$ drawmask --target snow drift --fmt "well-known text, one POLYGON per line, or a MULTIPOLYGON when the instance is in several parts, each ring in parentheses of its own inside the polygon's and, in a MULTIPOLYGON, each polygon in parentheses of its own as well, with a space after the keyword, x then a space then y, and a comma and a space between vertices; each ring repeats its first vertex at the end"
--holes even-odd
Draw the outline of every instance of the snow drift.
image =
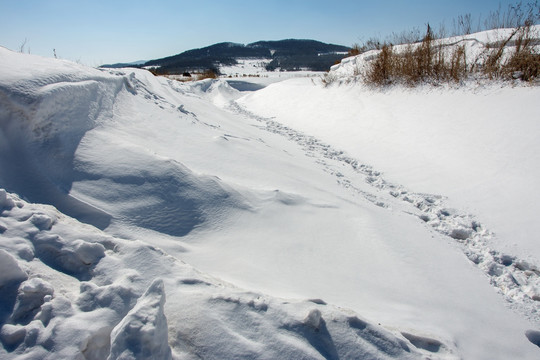
MULTIPOLYGON (((296 358, 300 359, 377 358, 503 359, 513 357, 534 359, 538 356, 536 301, 537 262, 502 250, 481 221, 447 205, 445 183, 411 183, 405 173, 392 172, 380 158, 397 167, 405 157, 394 159, 368 139, 377 131, 377 124, 354 123, 354 115, 368 104, 357 105, 350 96, 365 90, 352 87, 324 88, 307 79, 280 82, 246 96, 221 80, 182 84, 137 69, 97 70, 67 62, 14 53, 0 47, 0 188, 0 230, 1 289, 0 312, 0 353, 3 358, 145 358, 296 358), (364 146, 375 146, 369 151, 356 151, 342 126, 354 134, 365 132, 364 146), (486 276, 483 267, 491 266, 492 275, 486 276), (365 161, 384 169, 384 175, 365 161), (481 255, 477 264, 468 260, 481 255)), ((381 125, 399 117, 388 109, 379 114, 381 125)), ((418 165, 412 173, 425 180, 426 168, 418 165)), ((412 142, 425 133, 405 132, 412 142)), ((407 94, 396 92, 393 101, 407 94)))
MULTIPOLYGON (((313 358, 368 357, 381 359, 400 358, 422 358, 425 353, 451 353, 443 344, 435 351, 407 342, 407 338, 361 319, 352 312, 330 306, 319 300, 290 302, 240 290, 199 273, 189 266, 157 249, 144 244, 115 238, 63 216, 50 206, 28 204, 17 197, 1 191, 7 200, 2 206, 1 219, 3 225, 1 258, 3 266, 11 267, 0 276, 2 290, 0 339, 2 358, 83 358, 88 359, 147 358, 170 359, 172 346, 175 358, 221 358, 225 355, 236 358, 250 357, 273 358, 284 356, 288 358, 313 358), (57 249, 59 241, 78 248, 61 247, 52 264, 36 249, 35 239, 57 249), (42 228, 31 221, 36 217, 47 219, 50 226, 42 228), (65 271, 77 263, 77 271, 65 271), (170 299, 165 307, 165 288, 170 299), (85 280, 77 280, 79 274, 86 274, 85 280)), ((437 340, 423 339, 428 342, 437 340)))
MULTIPOLYGON (((0 161, 3 170, 0 183, 33 201, 52 204, 65 213, 103 229, 110 225, 112 218, 124 218, 141 226, 173 235, 184 235, 204 220, 212 212, 219 212, 218 206, 239 205, 241 201, 225 189, 217 179, 197 175, 178 162, 171 159, 155 157, 137 143, 129 142, 118 144, 116 134, 100 132, 100 128, 113 119, 113 107, 118 96, 136 95, 140 80, 135 80, 135 73, 116 75, 67 63, 65 72, 59 72, 58 68, 52 67, 50 72, 45 71, 50 60, 43 60, 43 64, 28 63, 20 78, 7 80, 0 89, 2 100, 2 149, 0 161), (72 191, 74 181, 84 183, 87 198, 91 193, 95 198, 89 201, 81 200, 72 191), (89 137, 99 133, 91 150, 75 159, 75 151, 83 149, 89 137), (104 197, 113 202, 122 201, 122 206, 111 209, 99 201, 104 197), (124 189, 136 186, 139 190, 135 194, 124 189), (89 130, 95 130, 93 134, 86 135, 89 130), (33 70, 40 67, 41 72, 33 70), (143 211, 146 216, 139 216, 143 211)), ((21 72, 21 69, 9 68, 5 72, 21 72)), ((15 56, 4 50, 6 58, 15 56)), ((146 88, 151 89, 152 84, 148 83, 146 88)))

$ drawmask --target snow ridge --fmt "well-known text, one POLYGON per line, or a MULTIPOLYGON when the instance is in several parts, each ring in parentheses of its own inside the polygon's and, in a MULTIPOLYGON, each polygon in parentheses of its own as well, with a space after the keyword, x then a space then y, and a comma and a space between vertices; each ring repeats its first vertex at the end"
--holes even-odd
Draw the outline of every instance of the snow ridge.
POLYGON ((323 157, 326 161, 316 160, 323 166, 323 170, 335 176, 338 183, 363 197, 378 206, 385 208, 396 206, 395 200, 400 200, 402 204, 397 206, 404 212, 419 218, 436 231, 455 240, 468 259, 487 275, 491 284, 505 299, 509 307, 522 314, 534 324, 540 324, 540 314, 537 309, 540 298, 540 271, 537 266, 514 256, 508 255, 491 248, 489 240, 496 236, 478 221, 475 216, 447 207, 443 196, 430 194, 412 193, 400 185, 393 184, 385 180, 381 172, 375 170, 372 166, 364 164, 314 137, 283 125, 276 121, 253 114, 234 101, 229 104, 231 110, 265 124, 261 128, 273 133, 281 135, 296 143, 310 156, 317 158, 323 157), (352 179, 344 175, 344 165, 354 174, 361 175, 360 179, 352 179), (358 186, 358 180, 368 184, 377 192, 367 191, 358 186))

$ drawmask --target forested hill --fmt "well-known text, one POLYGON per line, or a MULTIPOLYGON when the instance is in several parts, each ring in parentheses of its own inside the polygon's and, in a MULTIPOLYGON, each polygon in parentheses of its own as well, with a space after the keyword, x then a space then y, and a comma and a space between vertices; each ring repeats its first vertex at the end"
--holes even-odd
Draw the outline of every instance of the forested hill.
MULTIPOLYGON (((150 66, 157 67, 159 72, 178 73, 188 71, 209 69, 218 70, 220 65, 235 65, 238 59, 254 58, 271 60, 267 66, 267 70, 274 70, 279 69, 290 71, 305 69, 317 71, 326 71, 349 50, 349 47, 310 40, 287 39, 276 41, 259 41, 247 45, 229 42, 220 43, 202 48, 190 50, 168 57, 148 61, 142 64, 134 65, 138 67, 150 66)), ((127 64, 115 64, 113 65, 104 65, 104 67, 121 67, 127 64)))

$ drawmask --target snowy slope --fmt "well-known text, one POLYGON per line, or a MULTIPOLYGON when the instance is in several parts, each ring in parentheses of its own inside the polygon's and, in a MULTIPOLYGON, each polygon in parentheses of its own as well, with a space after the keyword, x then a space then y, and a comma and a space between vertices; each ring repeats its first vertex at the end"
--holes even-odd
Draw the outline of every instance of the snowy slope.
MULTIPOLYGON (((533 359, 538 357, 538 318, 535 314, 536 268, 531 264, 511 262, 510 270, 492 257, 490 266, 500 272, 501 285, 508 274, 522 277, 523 287, 508 288, 515 296, 495 291, 484 271, 463 255, 462 245, 442 230, 459 231, 458 217, 440 215, 439 228, 432 226, 436 219, 421 220, 421 208, 403 200, 404 192, 396 196, 380 190, 381 174, 361 164, 378 159, 376 153, 356 153, 335 140, 329 128, 321 135, 299 122, 305 133, 282 125, 297 118, 320 120, 307 109, 332 91, 315 86, 310 79, 277 83, 246 97, 222 80, 182 84, 133 69, 106 71, 91 69, 67 62, 14 53, 0 47, 0 186, 9 192, 0 191, 1 326, 1 357, 68 358, 149 358, 350 358, 533 359), (301 93, 294 103, 278 96, 280 90, 292 97, 301 93), (277 119, 263 118, 273 110, 277 119), (329 144, 305 134, 313 133, 329 144)), ((349 104, 354 88, 335 89, 336 100, 349 104)), ((425 206, 435 209, 444 199, 434 196, 425 206)), ((326 116, 347 116, 347 112, 333 108, 326 116)), ((411 186, 399 173, 391 181, 411 186)), ((447 196, 440 187, 431 192, 447 196)))
POLYGON ((381 91, 372 91, 359 85, 345 85, 326 88, 312 85, 309 81, 299 80, 273 85, 242 100, 248 109, 313 135, 346 152, 351 157, 362 159, 384 174, 388 181, 403 185, 411 191, 441 195, 449 198, 449 205, 473 214, 497 235, 493 240, 500 249, 523 258, 540 259, 540 249, 537 243, 540 226, 535 219, 540 209, 540 202, 535 190, 540 173, 540 146, 536 138, 540 131, 540 109, 536 104, 540 91, 538 87, 519 86, 514 88, 497 84, 477 87, 447 88, 427 87, 412 89, 398 87, 381 91))

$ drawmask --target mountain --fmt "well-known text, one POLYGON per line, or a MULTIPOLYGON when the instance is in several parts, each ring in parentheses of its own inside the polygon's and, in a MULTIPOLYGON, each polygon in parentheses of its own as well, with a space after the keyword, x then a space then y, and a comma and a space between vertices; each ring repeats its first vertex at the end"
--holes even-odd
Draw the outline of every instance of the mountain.
MULTIPOLYGON (((188 71, 213 69, 217 70, 224 65, 235 65, 238 59, 264 59, 271 60, 266 68, 271 71, 278 69, 289 71, 301 70, 326 71, 348 51, 348 47, 339 45, 329 44, 313 40, 286 39, 277 41, 259 41, 247 45, 229 42, 218 43, 207 47, 185 51, 179 54, 159 59, 151 60, 139 65, 157 67, 156 71, 162 73, 182 73, 188 71)), ((112 65, 105 65, 102 67, 123 67, 127 64, 114 64, 112 65)))

